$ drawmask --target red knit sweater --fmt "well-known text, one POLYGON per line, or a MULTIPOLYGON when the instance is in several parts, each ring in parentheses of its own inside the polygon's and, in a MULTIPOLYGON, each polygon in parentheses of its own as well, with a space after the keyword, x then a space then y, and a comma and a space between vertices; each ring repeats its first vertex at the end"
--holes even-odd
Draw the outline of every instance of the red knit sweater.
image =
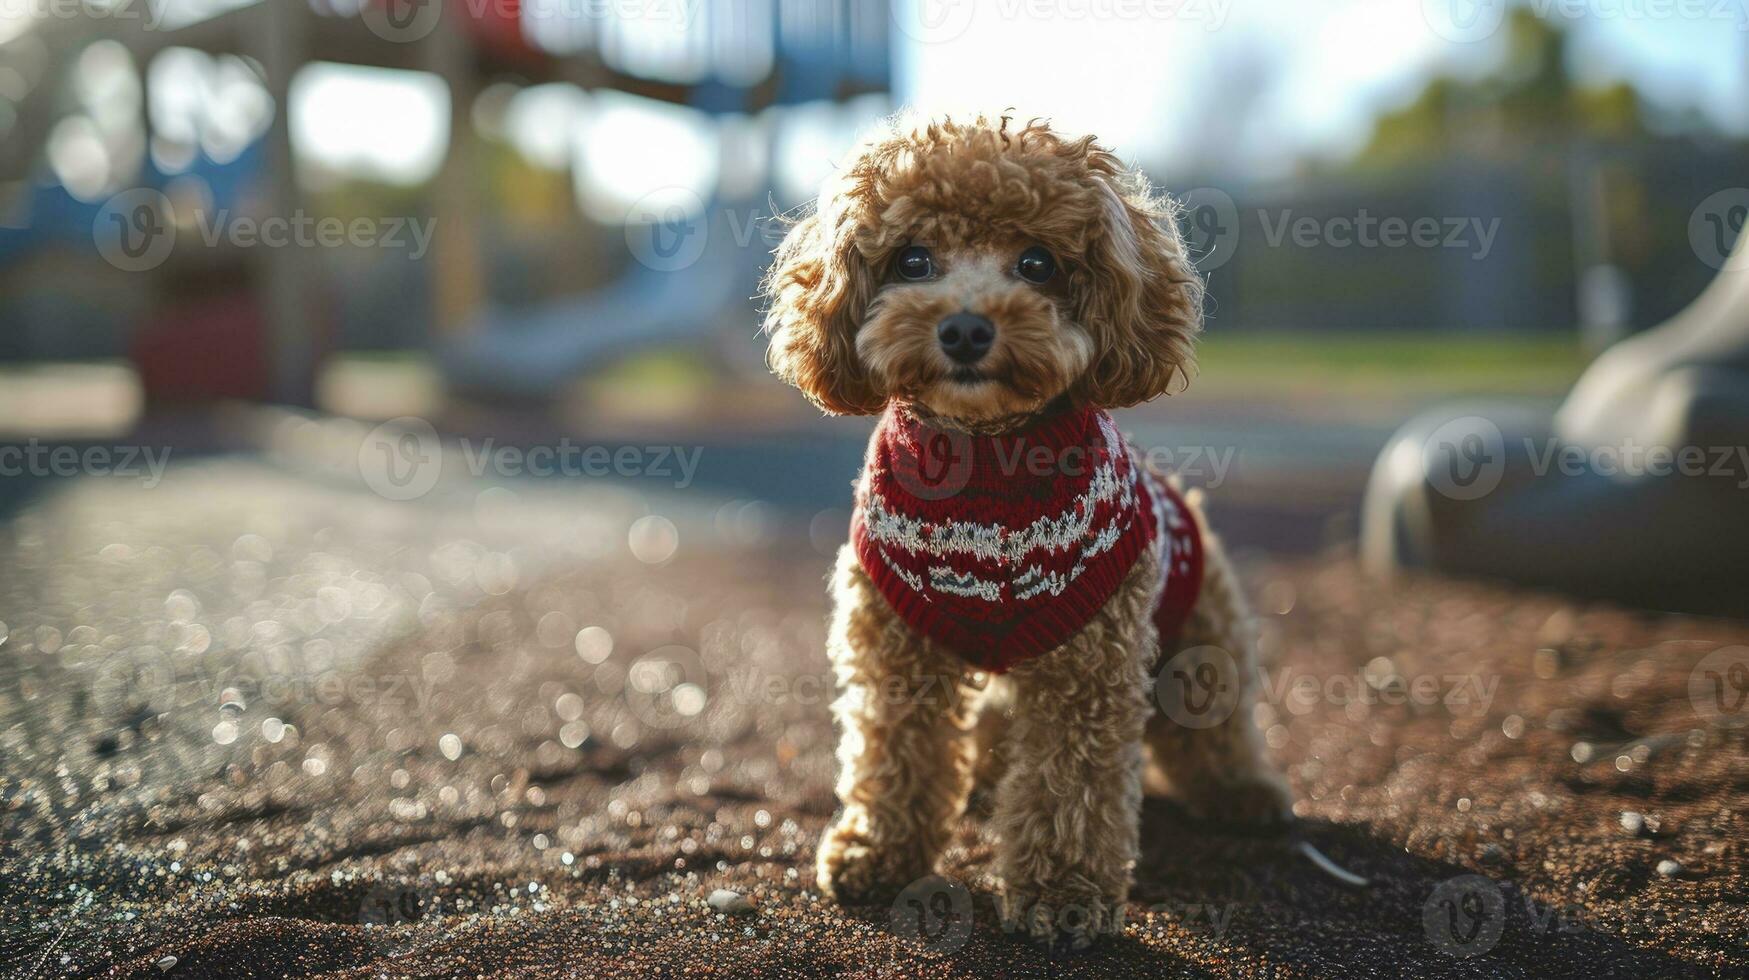
POLYGON ((884 414, 871 440, 852 518, 852 540, 861 564, 892 607, 911 628, 946 645, 977 667, 997 673, 1057 648, 1079 631, 1115 592, 1145 547, 1158 550, 1164 579, 1155 618, 1163 640, 1178 634, 1196 600, 1202 578, 1203 548, 1194 520, 1176 491, 1156 475, 1143 472, 1105 412, 1093 409, 1065 412, 1020 432, 996 436, 971 436, 932 429, 896 405, 884 414))

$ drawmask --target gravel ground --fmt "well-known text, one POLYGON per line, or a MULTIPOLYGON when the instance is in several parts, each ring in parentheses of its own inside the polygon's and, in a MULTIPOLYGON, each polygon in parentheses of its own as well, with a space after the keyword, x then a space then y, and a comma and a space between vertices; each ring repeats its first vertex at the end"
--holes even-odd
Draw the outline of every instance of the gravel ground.
POLYGON ((1003 935, 982 892, 990 850, 974 817, 948 856, 948 872, 971 888, 926 881, 895 907, 838 908, 810 883, 813 845, 833 811, 829 680, 822 651, 826 559, 800 531, 754 506, 685 509, 629 494, 552 487, 438 493, 416 504, 387 502, 346 483, 290 475, 265 461, 221 458, 173 468, 162 487, 89 479, 35 502, 0 531, 0 975, 25 977, 542 976, 1704 976, 1749 970, 1745 732, 1703 696, 1712 677, 1741 695, 1749 624, 1646 615, 1434 579, 1371 585, 1343 553, 1251 567, 1271 663, 1256 719, 1299 798, 1300 825, 1289 839, 1253 838, 1189 822, 1167 799, 1149 800, 1129 930, 1088 954, 1052 956, 1003 935), (1368 884, 1344 884, 1294 848, 1305 840, 1368 884))

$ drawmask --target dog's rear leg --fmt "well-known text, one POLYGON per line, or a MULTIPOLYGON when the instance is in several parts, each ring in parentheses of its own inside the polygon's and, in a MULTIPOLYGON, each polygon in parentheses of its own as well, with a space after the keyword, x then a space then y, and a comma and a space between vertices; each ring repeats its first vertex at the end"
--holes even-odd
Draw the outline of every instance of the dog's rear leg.
POLYGON ((1154 765, 1192 813, 1203 818, 1267 826, 1290 819, 1292 799, 1284 781, 1267 764, 1252 716, 1257 676, 1255 630, 1240 584, 1218 541, 1197 512, 1206 551, 1202 592, 1181 637, 1162 652, 1155 685, 1156 712, 1148 725, 1147 740, 1154 765))
POLYGON ((822 890, 844 902, 885 896, 932 872, 964 809, 974 769, 970 734, 977 692, 966 686, 967 669, 958 657, 913 633, 883 600, 848 545, 841 552, 833 580, 834 611, 828 646, 840 692, 832 708, 841 728, 837 793, 843 809, 817 849, 817 879, 822 890))

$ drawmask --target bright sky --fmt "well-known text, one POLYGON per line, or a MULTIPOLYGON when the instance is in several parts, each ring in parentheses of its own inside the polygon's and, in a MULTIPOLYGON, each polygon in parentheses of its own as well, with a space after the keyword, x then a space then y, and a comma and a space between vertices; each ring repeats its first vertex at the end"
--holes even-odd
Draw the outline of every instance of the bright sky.
MULTIPOLYGON (((1063 129, 1095 132, 1128 157, 1173 168, 1211 165, 1262 178, 1280 172, 1297 155, 1341 156, 1357 148, 1377 110, 1409 99, 1425 79, 1438 71, 1483 72, 1498 56, 1504 31, 1466 40, 1450 19, 1453 10, 1496 19, 1508 0, 895 0, 895 87, 898 100, 930 110, 1015 108, 1020 114, 1049 116, 1063 129)), ((1656 100, 1676 107, 1695 106, 1724 126, 1749 133, 1749 0, 1525 0, 1560 16, 1591 11, 1573 22, 1575 65, 1591 81, 1628 77, 1656 100), (1647 21, 1645 10, 1678 10, 1677 15, 1647 21)), ((555 165, 570 161, 585 183, 584 205, 599 216, 611 216, 655 188, 685 186, 708 198, 717 175, 713 122, 700 114, 605 93, 553 92, 550 87, 517 95, 504 114, 503 129, 529 155, 555 165)), ((436 168, 447 136, 446 94, 431 76, 317 64, 301 74, 293 94, 292 117, 299 151, 309 162, 384 179, 423 180, 436 168)), ((807 184, 849 142, 854 126, 879 110, 858 105, 854 122, 840 112, 803 110, 779 134, 775 152, 781 185, 807 184)))
MULTIPOLYGON (((1356 149, 1378 109, 1403 102, 1437 71, 1475 72, 1487 68, 1499 55, 1505 30, 1468 40, 1448 13, 1467 7, 1498 18, 1504 0, 1090 0, 990 0, 947 15, 941 7, 970 0, 917 0, 938 6, 935 20, 900 22, 927 40, 901 47, 898 85, 903 99, 927 109, 1018 107, 1024 113, 1050 116, 1065 128, 1093 132, 1132 157, 1191 162, 1208 143, 1236 149, 1246 165, 1264 174, 1299 151, 1336 156, 1356 149), (1264 88, 1240 119, 1220 111, 1253 84, 1264 88), (1149 9, 1176 11, 1176 16, 1146 16, 1149 9)), ((1592 9, 1596 14, 1573 22, 1578 67, 1596 81, 1628 76, 1661 101, 1699 105, 1720 123, 1749 132, 1749 3, 1692 2, 1685 6, 1707 16, 1649 21, 1628 16, 1629 10, 1657 8, 1636 0, 1533 0, 1551 12, 1592 9)))

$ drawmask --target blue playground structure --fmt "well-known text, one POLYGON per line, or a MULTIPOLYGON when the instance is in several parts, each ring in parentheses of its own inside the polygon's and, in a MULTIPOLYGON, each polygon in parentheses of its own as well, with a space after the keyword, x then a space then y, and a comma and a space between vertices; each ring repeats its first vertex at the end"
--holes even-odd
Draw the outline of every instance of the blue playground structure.
MULTIPOLYGON (((891 85, 890 14, 887 3, 844 0, 704 0, 675 7, 687 15, 657 27, 624 18, 614 5, 477 4, 459 0, 366 0, 359 9, 325 0, 220 3, 166 0, 138 18, 38 13, 0 41, 0 67, 27 81, 25 91, 0 94, 0 289, 15 297, 65 281, 58 296, 80 297, 88 275, 114 280, 124 314, 112 316, 105 332, 138 359, 142 350, 176 350, 178 322, 202 318, 178 304, 217 292, 249 299, 223 308, 249 314, 234 331, 209 324, 202 342, 240 337, 237 358, 263 358, 259 399, 309 403, 316 368, 340 335, 333 322, 346 286, 311 248, 174 250, 142 275, 118 277, 104 262, 92 231, 111 195, 140 187, 165 192, 178 178, 198 178, 211 209, 253 207, 266 216, 311 212, 308 193, 297 177, 287 106, 294 76, 314 61, 421 72, 438 76, 449 90, 451 137, 437 174, 417 192, 445 233, 411 280, 427 295, 394 306, 407 323, 396 334, 434 352, 454 388, 537 399, 619 356, 652 346, 701 343, 730 328, 753 331, 750 300, 769 245, 727 217, 771 213, 776 197, 770 164, 792 108, 858 104, 858 111, 879 110, 891 85), (539 302, 493 302, 487 250, 498 209, 488 200, 476 139, 467 139, 480 93, 506 83, 517 88, 559 84, 587 93, 617 92, 685 108, 712 128, 754 119, 766 141, 762 174, 737 173, 733 191, 706 189, 685 209, 627 215, 626 226, 595 229, 611 249, 622 235, 630 257, 619 280, 539 302), (266 132, 240 155, 221 164, 199 153, 173 174, 145 162, 97 196, 77 196, 52 177, 49 149, 58 124, 73 110, 81 53, 100 42, 120 43, 146 86, 147 65, 171 47, 245 59, 274 106, 266 132), (685 261, 661 252, 678 241, 685 261), (147 327, 158 335, 143 346, 137 339, 147 327)), ((0 346, 0 359, 68 356, 61 346, 40 341, 53 326, 38 318, 0 346)), ((140 107, 143 146, 153 139, 151 112, 140 107)), ((145 367, 148 397, 200 393, 158 390, 145 367)))

